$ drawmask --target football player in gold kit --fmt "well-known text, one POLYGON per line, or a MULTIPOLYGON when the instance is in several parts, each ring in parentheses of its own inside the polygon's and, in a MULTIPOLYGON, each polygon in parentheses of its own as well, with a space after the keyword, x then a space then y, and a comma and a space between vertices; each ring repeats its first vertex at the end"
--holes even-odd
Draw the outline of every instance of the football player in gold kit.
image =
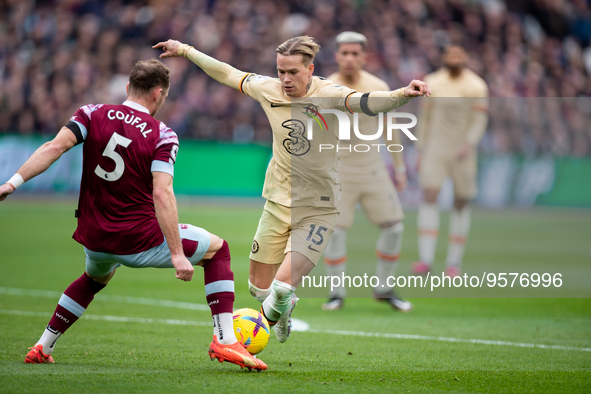
POLYGON ((160 58, 179 56, 186 57, 217 81, 240 91, 258 101, 268 117, 273 133, 273 157, 268 166, 262 195, 267 201, 256 232, 251 255, 249 287, 251 294, 262 303, 261 310, 275 330, 277 339, 281 342, 288 340, 291 324, 291 313, 297 301, 292 295, 304 276, 308 275, 320 258, 333 231, 338 214, 337 206, 340 198, 340 187, 336 170, 338 158, 335 150, 321 151, 320 144, 336 145, 338 141, 338 117, 325 115, 325 132, 314 132, 314 138, 309 138, 312 131, 305 132, 309 111, 324 108, 353 112, 364 112, 372 114, 389 111, 406 103, 413 97, 430 95, 429 87, 423 82, 414 80, 407 87, 392 91, 379 91, 363 94, 312 75, 314 70, 313 60, 320 47, 310 36, 290 38, 276 48, 278 79, 241 71, 202 53, 190 46, 173 40, 157 44, 153 48, 164 48, 160 58))
MULTIPOLYGON (((394 308, 401 311, 408 312, 412 310, 412 304, 400 298, 386 285, 388 277, 393 275, 399 258, 402 240, 404 215, 396 190, 376 145, 368 152, 355 150, 356 144, 367 142, 352 134, 349 146, 341 140, 339 152, 338 174, 342 186, 341 201, 338 207, 340 213, 333 233, 324 254, 325 269, 328 275, 341 278, 345 274, 347 255, 346 241, 347 231, 353 224, 356 204, 360 204, 371 223, 380 227, 380 233, 376 245, 377 266, 376 274, 380 282, 374 289, 374 298, 388 302, 394 308)), ((364 70, 367 40, 364 35, 354 32, 343 32, 336 37, 337 50, 335 58, 340 70, 327 78, 333 82, 363 93, 378 90, 389 90, 387 83, 364 70)), ((395 177, 399 192, 407 185, 406 171, 402 152, 397 150, 391 153, 395 167, 395 177)), ((343 283, 331 289, 328 302, 321 307, 325 310, 335 310, 343 308, 346 291, 343 283)), ((359 131, 372 135, 378 127, 378 118, 359 113, 359 131)), ((394 132, 392 143, 399 144, 399 135, 394 132)))
POLYGON ((475 73, 464 66, 469 58, 462 47, 454 45, 447 47, 443 56, 444 67, 431 74, 427 75, 425 79, 433 90, 433 99, 423 103, 417 126, 417 142, 420 154, 420 164, 419 175, 425 201, 420 205, 418 214, 419 246, 419 261, 413 264, 413 273, 424 274, 430 271, 434 260, 439 228, 439 215, 437 198, 443 182, 447 176, 452 178, 454 190, 454 206, 450 215, 449 236, 445 273, 451 277, 461 275, 461 266, 470 226, 470 209, 467 203, 476 196, 477 153, 476 148, 486 129, 488 118, 488 88, 486 82, 475 73))

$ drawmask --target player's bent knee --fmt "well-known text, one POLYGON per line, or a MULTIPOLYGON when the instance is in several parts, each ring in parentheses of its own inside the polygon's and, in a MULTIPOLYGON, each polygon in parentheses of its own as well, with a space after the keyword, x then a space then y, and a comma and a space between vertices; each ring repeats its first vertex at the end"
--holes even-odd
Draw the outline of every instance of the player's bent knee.
POLYGON ((423 194, 425 202, 430 203, 436 203, 439 191, 440 190, 432 189, 425 189, 423 194))
POLYGON ((114 275, 116 270, 115 268, 113 271, 106 275, 102 276, 95 276, 91 275, 87 272, 85 272, 88 277, 94 281, 100 284, 106 285, 114 275))
POLYGON ((454 208, 458 210, 462 210, 463 209, 468 205, 469 201, 470 200, 465 199, 457 198, 454 201, 454 208))
POLYGON ((398 224, 399 223, 401 223, 401 221, 392 221, 390 222, 386 222, 379 225, 380 229, 385 230, 390 228, 398 224))
POLYGON ((396 222, 390 226, 382 228, 382 234, 400 234, 403 232, 404 228, 404 224, 401 222, 396 222))
POLYGON ((262 289, 270 288, 271 285, 279 268, 280 264, 266 264, 250 259, 249 279, 249 283, 251 283, 255 286, 262 289))
POLYGON ((224 244, 224 240, 221 238, 215 235, 210 233, 210 244, 209 248, 207 252, 217 252, 222 248, 224 244))
POLYGON ((210 243, 209 247, 204 256, 202 261, 197 265, 201 265, 205 264, 203 260, 207 260, 211 259, 219 253, 223 249, 228 249, 223 251, 223 252, 228 254, 229 258, 229 248, 227 242, 221 238, 215 235, 210 233, 210 243))

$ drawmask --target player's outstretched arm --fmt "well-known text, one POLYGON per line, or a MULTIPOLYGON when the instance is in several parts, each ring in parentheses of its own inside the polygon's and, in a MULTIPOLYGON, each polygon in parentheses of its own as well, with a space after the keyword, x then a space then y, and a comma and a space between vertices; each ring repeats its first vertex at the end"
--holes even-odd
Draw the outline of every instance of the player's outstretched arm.
POLYGON ((172 263, 176 271, 176 278, 185 281, 190 281, 193 275, 194 269, 189 260, 185 257, 181 242, 178 226, 178 215, 175 195, 173 189, 173 178, 169 173, 155 171, 153 173, 153 193, 156 216, 160 227, 166 239, 171 255, 172 263))
POLYGON ((431 95, 431 91, 429 87, 425 82, 418 80, 413 80, 408 86, 390 92, 384 91, 376 91, 369 93, 356 93, 352 94, 348 97, 347 104, 348 109, 354 112, 362 112, 371 115, 392 110, 401 106, 409 102, 412 98, 422 96, 427 97, 431 95))
POLYGON ((154 49, 161 48, 165 51, 159 56, 162 58, 182 56, 190 60, 207 73, 210 77, 223 84, 231 87, 240 91, 240 85, 242 81, 248 74, 233 67, 225 63, 219 61, 193 48, 193 47, 175 40, 169 40, 165 42, 161 42, 153 46, 154 49))
POLYGON ((0 201, 2 201, 18 187, 23 183, 44 172, 56 161, 61 157, 61 155, 76 145, 77 139, 74 133, 66 127, 63 127, 54 139, 44 144, 38 149, 33 154, 21 167, 13 177, 7 182, 0 186, 0 201))

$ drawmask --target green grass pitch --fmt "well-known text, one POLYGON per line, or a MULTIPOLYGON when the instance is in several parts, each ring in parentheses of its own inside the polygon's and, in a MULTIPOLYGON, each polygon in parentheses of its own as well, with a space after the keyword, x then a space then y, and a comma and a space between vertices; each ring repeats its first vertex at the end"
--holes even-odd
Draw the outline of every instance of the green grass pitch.
MULTIPOLYGON (((24 355, 40 336, 62 291, 83 272, 83 249, 71 237, 75 227, 74 202, 18 202, 16 194, 0 205, 0 393, 46 392, 50 393, 329 392, 421 392, 438 393, 591 392, 591 300, 518 298, 413 299, 416 310, 409 314, 398 313, 370 299, 348 299, 344 310, 328 313, 319 310, 324 299, 302 299, 293 315, 311 325, 308 332, 294 332, 288 342, 280 345, 273 337, 260 357, 271 367, 262 373, 249 372, 229 363, 210 362, 206 352, 212 336, 209 311, 139 303, 138 298, 205 304, 202 276, 198 267, 194 280, 188 284, 175 279, 173 270, 121 268, 100 296, 111 296, 111 301, 97 297, 80 320, 58 342, 54 351, 55 365, 24 365, 24 355), (378 337, 371 333, 418 335, 417 339, 393 336, 378 337), (331 330, 366 333, 355 335, 330 334, 331 330), (473 339, 493 341, 489 344, 464 342, 473 339), (555 348, 528 347, 528 344, 559 346, 555 348), (463 343, 436 339, 441 337, 460 339, 463 343)), ((529 211, 473 211, 473 232, 466 255, 466 267, 479 261, 498 261, 501 266, 518 265, 537 260, 566 261, 585 266, 590 266, 590 211, 540 210, 529 211), (525 231, 538 243, 527 244, 521 237, 525 231)), ((248 254, 262 206, 236 201, 228 204, 182 203, 179 210, 180 220, 206 228, 228 240, 231 247, 236 284, 236 307, 259 307, 247 290, 248 254)), ((416 217, 411 211, 407 216, 400 272, 408 272, 409 264, 416 259, 416 217)), ((372 255, 377 233, 360 215, 352 232, 359 253, 372 255)), ((445 255, 445 242, 441 239, 438 251, 438 270, 445 255)), ((442 221, 442 233, 446 233, 445 214, 442 221)), ((589 276, 581 280, 591 286, 589 276)))

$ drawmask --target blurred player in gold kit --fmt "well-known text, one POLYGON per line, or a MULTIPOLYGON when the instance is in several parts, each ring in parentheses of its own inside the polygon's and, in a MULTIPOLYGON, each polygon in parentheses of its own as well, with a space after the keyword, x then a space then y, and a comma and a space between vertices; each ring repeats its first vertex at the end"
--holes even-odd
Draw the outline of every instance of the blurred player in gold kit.
POLYGON ((452 178, 454 187, 454 206, 450 216, 449 241, 445 273, 449 276, 461 275, 461 266, 470 226, 470 210, 468 203, 477 193, 476 181, 477 169, 477 147, 486 129, 488 120, 488 88, 484 80, 465 66, 468 58, 464 49, 456 44, 446 48, 443 56, 444 68, 426 76, 425 80, 432 88, 434 98, 423 104, 417 125, 417 143, 420 154, 419 177, 424 196, 424 202, 420 205, 418 214, 419 248, 419 261, 413 264, 412 271, 419 274, 425 274, 430 271, 434 260, 439 229, 439 215, 437 198, 443 182, 448 175, 452 178))
MULTIPOLYGON (((395 309, 407 312, 412 311, 412 304, 399 298, 390 287, 385 286, 387 278, 393 275, 399 258, 404 226, 402 222, 404 215, 396 190, 379 152, 375 146, 367 152, 350 149, 357 144, 366 142, 351 134, 350 146, 344 140, 340 142, 338 171, 342 189, 341 200, 338 207, 340 213, 333 233, 324 254, 325 267, 328 275, 341 278, 345 274, 347 255, 346 241, 347 231, 353 224, 356 204, 360 204, 371 223, 380 227, 381 231, 376 246, 377 263, 376 274, 381 283, 374 290, 374 297, 389 303, 395 309)), ((336 84, 342 85, 362 93, 378 90, 389 91, 390 89, 386 82, 363 70, 366 58, 366 36, 355 32, 343 32, 336 37, 337 50, 335 58, 340 70, 327 78, 336 84)), ((407 185, 406 171, 402 152, 391 152, 395 167, 395 178, 398 190, 402 191, 407 185)), ((325 310, 337 310, 343 307, 346 294, 345 288, 342 283, 329 293, 329 301, 321 306, 325 310)), ((366 134, 373 134, 378 127, 378 118, 359 114, 359 130, 366 134)), ((393 133, 392 144, 399 144, 399 134, 393 133)))

